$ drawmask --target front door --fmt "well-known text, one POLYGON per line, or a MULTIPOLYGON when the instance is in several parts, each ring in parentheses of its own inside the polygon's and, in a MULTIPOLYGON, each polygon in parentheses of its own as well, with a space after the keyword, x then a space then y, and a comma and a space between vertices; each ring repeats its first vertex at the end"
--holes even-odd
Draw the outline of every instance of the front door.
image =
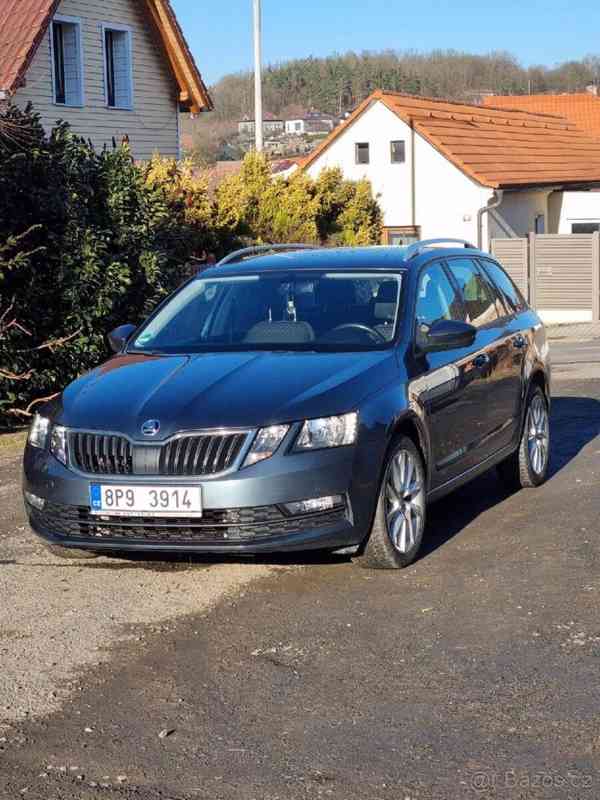
POLYGON ((416 349, 413 370, 414 377, 409 386, 410 395, 422 408, 427 418, 431 441, 432 477, 432 488, 440 486, 456 477, 475 464, 474 448, 488 429, 488 411, 485 400, 491 360, 487 355, 486 336, 479 333, 471 346, 435 352, 425 352, 423 346, 426 342, 429 328, 436 322, 443 320, 467 321, 467 311, 459 290, 443 262, 436 262, 424 268, 418 279, 417 296, 415 312, 415 337, 416 349))

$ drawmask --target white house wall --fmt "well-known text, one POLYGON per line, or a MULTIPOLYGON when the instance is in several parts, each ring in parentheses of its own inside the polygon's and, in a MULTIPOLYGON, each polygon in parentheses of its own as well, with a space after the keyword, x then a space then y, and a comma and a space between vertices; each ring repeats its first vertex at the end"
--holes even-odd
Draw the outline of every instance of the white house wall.
MULTIPOLYGON (((477 211, 487 203, 493 195, 492 190, 477 183, 467 176, 431 145, 420 134, 415 134, 416 212, 416 224, 421 226, 421 237, 426 238, 449 237, 458 238, 477 243, 477 211)), ((487 250, 487 214, 483 219, 483 245, 487 250)))
POLYGON ((550 215, 555 221, 556 228, 555 232, 562 234, 571 234, 573 223, 600 223, 600 192, 593 191, 591 192, 556 192, 551 195, 549 203, 550 215))
POLYGON ((383 212, 385 226, 412 225, 410 132, 410 128, 382 103, 376 102, 364 113, 357 118, 308 168, 308 173, 315 177, 325 168, 337 166, 341 167, 346 178, 356 180, 366 177, 370 180, 374 193, 380 195, 378 199, 383 212), (406 162, 398 164, 390 164, 390 143, 394 140, 404 140, 406 144, 406 162), (370 164, 355 164, 355 143, 369 142, 370 164))
MULTIPOLYGON (((308 168, 307 172, 315 178, 324 168, 336 166, 341 167, 346 178, 356 180, 365 177, 369 179, 381 205, 385 227, 419 225, 423 238, 449 237, 466 239, 475 242, 477 238, 477 212, 492 196, 492 190, 477 184, 451 163, 418 134, 414 134, 415 180, 416 187, 414 209, 412 195, 413 130, 381 102, 376 102, 352 123, 308 168), (390 141, 405 140, 406 159, 404 163, 392 164, 390 158, 390 141), (369 142, 370 164, 355 164, 355 143, 369 142)), ((484 243, 487 243, 487 221, 484 217, 484 243)))
MULTIPOLYGON (((552 221, 549 217, 548 200, 549 190, 532 190, 530 191, 506 191, 501 205, 498 210, 504 219, 510 226, 517 236, 525 236, 531 232, 536 232, 536 218, 543 217, 543 230, 538 228, 537 233, 555 233, 552 229, 552 221)), ((492 231, 492 235, 506 236, 506 233, 492 231)))

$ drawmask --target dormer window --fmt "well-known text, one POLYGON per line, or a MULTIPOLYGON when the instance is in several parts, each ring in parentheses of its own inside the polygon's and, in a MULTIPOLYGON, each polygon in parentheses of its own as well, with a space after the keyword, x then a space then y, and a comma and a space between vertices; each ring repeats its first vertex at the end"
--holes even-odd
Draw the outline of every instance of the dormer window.
POLYGON ((80 108, 83 104, 83 62, 81 42, 81 24, 78 19, 67 17, 58 16, 53 19, 51 30, 53 99, 55 104, 80 108))

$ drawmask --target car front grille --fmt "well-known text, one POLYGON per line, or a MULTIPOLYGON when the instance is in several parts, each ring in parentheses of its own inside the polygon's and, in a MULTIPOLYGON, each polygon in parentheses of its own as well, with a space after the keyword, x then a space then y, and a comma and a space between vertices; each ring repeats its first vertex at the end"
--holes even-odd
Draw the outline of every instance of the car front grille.
POLYGON ((161 444, 136 444, 122 436, 88 432, 72 431, 69 438, 71 458, 73 465, 87 474, 129 475, 194 476, 205 476, 224 472, 234 465, 248 437, 248 432, 225 432, 182 435, 161 444))
POLYGON ((299 517, 288 517, 275 505, 233 509, 205 509, 201 517, 182 517, 178 518, 105 516, 91 515, 89 508, 47 503, 41 511, 30 506, 29 511, 34 525, 49 533, 67 538, 77 538, 114 541, 116 548, 122 540, 139 540, 152 542, 195 543, 243 542, 264 540, 274 536, 335 525, 347 518, 344 507, 299 517))
POLYGON ((133 473, 133 447, 131 442, 124 437, 80 432, 73 432, 70 436, 70 448, 73 460, 76 466, 83 471, 92 474, 107 474, 116 475, 133 473))
POLYGON ((169 441, 160 448, 159 467, 159 475, 204 475, 218 473, 228 469, 235 461, 246 439, 247 433, 231 433, 229 434, 186 436, 169 441))

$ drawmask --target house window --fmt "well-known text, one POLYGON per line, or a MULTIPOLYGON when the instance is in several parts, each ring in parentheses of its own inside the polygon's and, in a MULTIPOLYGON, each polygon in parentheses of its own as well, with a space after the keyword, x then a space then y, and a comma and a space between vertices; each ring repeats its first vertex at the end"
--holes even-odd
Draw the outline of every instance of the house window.
POLYGON ((391 163, 404 163, 406 159, 405 156, 405 142, 402 140, 399 140, 390 142, 390 147, 391 163))
POLYGON ((355 143, 355 164, 369 164, 369 143, 355 143))
POLYGON ((53 97, 54 103, 61 105, 77 107, 83 105, 83 86, 81 38, 81 26, 79 21, 72 18, 57 17, 53 20, 51 29, 52 39, 52 63, 53 97))
POLYGON ((106 103, 109 108, 132 109, 133 103, 131 44, 131 32, 127 29, 120 29, 104 26, 104 46, 106 103))
POLYGON ((385 227, 383 230, 383 244, 397 246, 405 246, 420 240, 420 228, 417 226, 396 226, 394 227, 385 227))
POLYGON ((582 223, 572 223, 571 228, 571 234, 592 234, 596 232, 600 231, 600 222, 584 222, 582 223))

